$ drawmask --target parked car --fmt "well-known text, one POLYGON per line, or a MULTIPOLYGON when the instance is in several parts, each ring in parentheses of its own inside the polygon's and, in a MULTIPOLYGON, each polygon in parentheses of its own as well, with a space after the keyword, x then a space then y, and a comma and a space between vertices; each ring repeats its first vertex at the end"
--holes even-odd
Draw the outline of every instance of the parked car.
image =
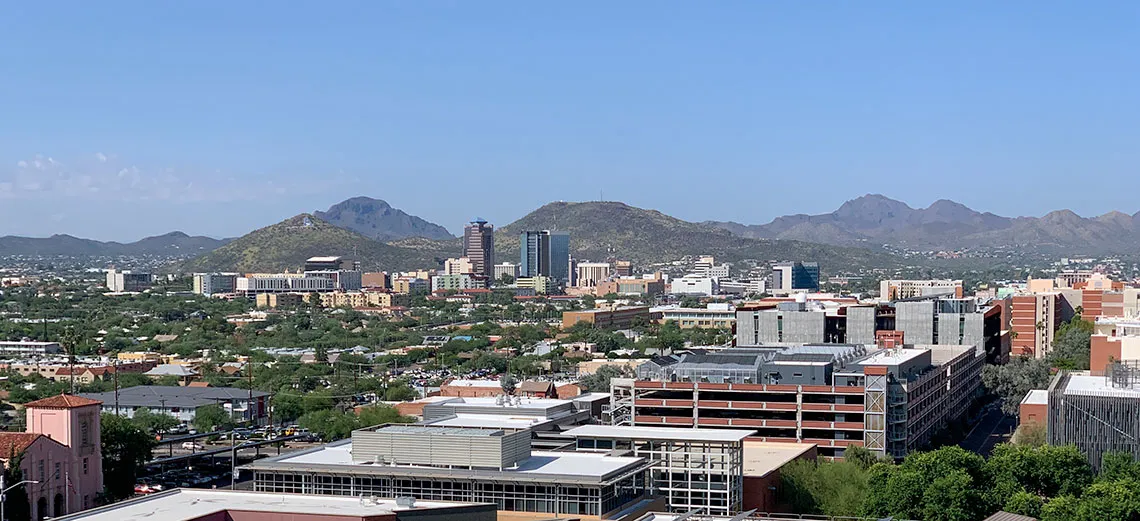
POLYGON ((183 442, 181 448, 187 450, 201 450, 204 448, 203 445, 192 442, 183 442))

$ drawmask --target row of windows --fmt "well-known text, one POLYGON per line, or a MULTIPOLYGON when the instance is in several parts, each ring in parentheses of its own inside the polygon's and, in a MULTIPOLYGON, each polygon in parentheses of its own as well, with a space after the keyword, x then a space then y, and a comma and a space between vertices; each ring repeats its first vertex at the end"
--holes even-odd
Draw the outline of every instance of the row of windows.
POLYGON ((503 510, 587 515, 596 516, 615 510, 643 494, 646 488, 644 475, 637 475, 617 484, 599 488, 546 485, 532 485, 422 479, 385 478, 267 473, 258 472, 255 476, 255 489, 259 491, 286 493, 312 493, 328 495, 395 497, 412 496, 428 500, 449 501, 468 501, 493 503, 503 510))

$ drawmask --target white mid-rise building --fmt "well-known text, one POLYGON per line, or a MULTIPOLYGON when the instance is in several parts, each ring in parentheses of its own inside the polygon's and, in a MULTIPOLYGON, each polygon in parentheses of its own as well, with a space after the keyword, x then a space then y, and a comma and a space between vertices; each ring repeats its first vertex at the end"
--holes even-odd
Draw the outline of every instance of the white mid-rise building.
POLYGON ((583 262, 577 264, 576 271, 576 287, 594 287, 599 283, 610 279, 612 274, 612 269, 610 263, 603 263, 583 262))
POLYGON ((670 293, 682 295, 692 295, 711 296, 717 294, 719 290, 718 278, 691 274, 680 278, 672 279, 670 283, 670 293))

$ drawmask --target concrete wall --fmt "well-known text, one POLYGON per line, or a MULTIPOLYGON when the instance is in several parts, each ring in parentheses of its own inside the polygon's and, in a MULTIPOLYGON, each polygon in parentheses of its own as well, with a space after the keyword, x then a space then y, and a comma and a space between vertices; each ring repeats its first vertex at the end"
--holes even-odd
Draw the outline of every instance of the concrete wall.
POLYGON ((825 312, 783 312, 783 342, 824 343, 825 323, 825 312))
POLYGON ((859 344, 875 344, 875 320, 876 308, 869 306, 851 306, 846 309, 847 315, 847 324, 846 343, 859 344))
POLYGON ((385 461, 411 465, 454 466, 480 468, 504 468, 530 457, 530 431, 505 432, 501 435, 462 435, 441 433, 432 429, 425 429, 408 432, 381 429, 355 431, 352 435, 352 459, 357 463, 376 461, 379 456, 385 461))
POLYGON ((933 334, 934 328, 934 301, 921 301, 919 302, 900 302, 896 304, 896 330, 904 331, 907 344, 934 344, 933 334))

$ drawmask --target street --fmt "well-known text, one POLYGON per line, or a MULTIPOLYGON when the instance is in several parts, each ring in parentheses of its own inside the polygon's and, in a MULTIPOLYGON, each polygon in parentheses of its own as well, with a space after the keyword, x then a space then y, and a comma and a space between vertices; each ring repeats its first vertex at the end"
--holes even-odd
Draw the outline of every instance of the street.
POLYGON ((1016 423, 1014 419, 1003 414, 999 407, 991 407, 980 422, 973 428, 959 446, 965 449, 988 457, 996 444, 1009 441, 1011 435, 1016 423))

